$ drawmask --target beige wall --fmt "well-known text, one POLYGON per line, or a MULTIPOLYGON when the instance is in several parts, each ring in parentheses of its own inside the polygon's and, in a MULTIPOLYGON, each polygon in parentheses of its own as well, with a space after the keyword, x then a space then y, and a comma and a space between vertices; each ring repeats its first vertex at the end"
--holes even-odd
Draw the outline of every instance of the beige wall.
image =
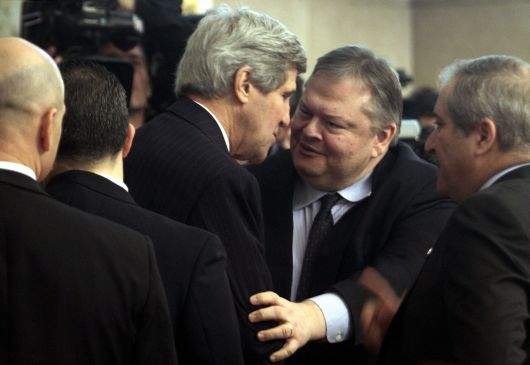
POLYGON ((224 3, 231 5, 246 5, 253 9, 263 11, 283 22, 292 31, 298 35, 308 54, 309 66, 309 72, 313 67, 317 58, 326 52, 340 46, 351 43, 361 44, 373 50, 378 54, 388 59, 394 67, 403 68, 410 73, 413 69, 412 46, 411 15, 408 0, 266 0, 216 0, 215 4, 224 3))
POLYGON ((516 55, 530 62, 530 0, 433 0, 427 1, 421 0, 413 2, 414 57, 416 84, 435 85, 438 72, 444 66, 456 59, 476 57, 487 54, 505 54, 516 55))
POLYGON ((22 0, 0 0, 0 36, 15 36, 19 34, 20 12, 22 0))

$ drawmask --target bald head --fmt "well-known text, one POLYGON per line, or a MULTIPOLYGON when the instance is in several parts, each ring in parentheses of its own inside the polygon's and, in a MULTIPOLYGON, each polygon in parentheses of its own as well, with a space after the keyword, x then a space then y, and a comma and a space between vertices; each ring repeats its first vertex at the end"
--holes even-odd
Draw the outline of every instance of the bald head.
POLYGON ((16 118, 22 115, 38 115, 50 108, 62 109, 64 101, 64 88, 60 73, 55 63, 43 50, 24 40, 19 38, 6 37, 0 39, 0 122, 7 118, 16 118))

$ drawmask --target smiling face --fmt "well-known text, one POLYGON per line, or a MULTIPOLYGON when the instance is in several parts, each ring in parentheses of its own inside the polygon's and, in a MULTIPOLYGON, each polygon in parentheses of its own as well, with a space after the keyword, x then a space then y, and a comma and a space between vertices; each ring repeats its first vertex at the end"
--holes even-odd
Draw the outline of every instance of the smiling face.
POLYGON ((290 121, 289 112, 289 105, 290 97, 296 89, 296 80, 297 72, 294 68, 286 72, 286 81, 278 88, 267 93, 263 92, 251 85, 252 90, 249 93, 249 99, 244 116, 245 122, 240 124, 244 128, 240 140, 241 141, 234 153, 234 157, 254 163, 258 163, 264 160, 267 156, 270 147, 274 144, 279 133, 280 128, 288 126, 290 121))
POLYGON ((327 191, 335 191, 349 186, 371 172, 386 152, 393 133, 387 130, 375 133, 373 124, 364 111, 370 104, 371 95, 369 90, 359 81, 351 77, 345 77, 338 80, 321 75, 311 77, 292 121, 291 144, 293 162, 300 176, 314 188, 327 191))

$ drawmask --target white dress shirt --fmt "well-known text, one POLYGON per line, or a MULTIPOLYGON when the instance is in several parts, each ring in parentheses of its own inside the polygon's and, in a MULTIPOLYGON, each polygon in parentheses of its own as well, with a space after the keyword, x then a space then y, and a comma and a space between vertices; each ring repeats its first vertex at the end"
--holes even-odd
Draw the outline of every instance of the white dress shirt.
POLYGON ((193 99, 194 102, 203 108, 210 114, 217 124, 220 129, 224 140, 228 150, 230 153, 230 147, 228 135, 226 131, 223 126, 216 117, 207 107, 200 103, 194 100, 193 99))
POLYGON ((20 173, 25 175, 31 178, 36 181, 37 180, 36 173, 30 168, 29 167, 22 164, 12 162, 4 161, 0 161, 0 169, 12 171, 20 173))
MULTIPOLYGON (((302 181, 295 188, 293 199, 293 267, 291 291, 291 300, 295 300, 300 278, 308 238, 311 226, 320 208, 320 198, 330 192, 316 190, 302 181)), ((326 324, 326 338, 331 343, 343 341, 350 337, 351 329, 350 317, 346 304, 338 295, 333 293, 326 293, 309 299, 317 304, 323 313, 326 324)), ((343 199, 333 206, 331 210, 334 224, 359 201, 371 195, 371 174, 351 185, 337 192, 343 199)))

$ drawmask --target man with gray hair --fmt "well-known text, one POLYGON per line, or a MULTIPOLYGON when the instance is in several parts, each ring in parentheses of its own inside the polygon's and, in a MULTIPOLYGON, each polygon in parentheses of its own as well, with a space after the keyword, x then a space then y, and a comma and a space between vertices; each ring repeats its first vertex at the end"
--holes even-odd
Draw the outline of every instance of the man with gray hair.
MULTIPOLYGON (((413 288, 405 299, 390 327, 381 355, 381 364, 451 363, 466 364, 527 364, 530 359, 530 94, 530 64, 514 57, 504 56, 486 56, 480 58, 456 62, 445 69, 441 76, 441 91, 435 107, 437 129, 428 138, 425 148, 435 153, 439 163, 437 187, 441 193, 449 195, 460 203, 437 242, 413 288)), ((387 304, 393 295, 382 285, 370 286, 387 304)), ((373 335, 369 340, 378 345, 382 338, 373 335)), ((380 307, 379 313, 387 309, 380 307)), ((369 280, 373 285, 377 280, 369 280)))
POLYGON ((252 297, 253 304, 270 306, 251 314, 250 321, 275 320, 280 322, 279 327, 258 333, 261 340, 286 339, 285 347, 271 356, 273 361, 284 359, 309 341, 320 341, 309 344, 295 354, 288 362, 295 364, 338 364, 371 363, 361 345, 361 310, 366 299, 365 291, 357 282, 361 271, 368 266, 375 266, 400 294, 409 288, 423 264, 426 253, 435 241, 451 211, 452 204, 440 198, 435 189, 436 168, 417 157, 407 145, 396 141, 401 118, 402 96, 398 77, 385 61, 364 48, 352 45, 336 49, 319 58, 292 121, 291 151, 276 155, 253 169, 261 188, 266 229, 266 254, 277 293, 261 293, 252 297))
POLYGON ((280 126, 289 124, 289 97, 295 91, 297 74, 305 71, 306 59, 304 51, 297 38, 276 20, 266 15, 243 8, 233 9, 223 5, 206 14, 189 40, 177 71, 176 90, 179 98, 168 110, 138 130, 135 144, 125 163, 125 179, 133 196, 140 205, 179 221, 205 229, 219 235, 227 253, 227 271, 240 324, 245 361, 249 364, 266 362, 268 356, 279 344, 268 344, 257 341, 256 333, 268 326, 261 324, 251 324, 246 317, 253 310, 248 298, 255 293, 273 289, 271 277, 263 253, 264 229, 259 188, 255 178, 235 160, 259 162, 265 158, 280 126))

